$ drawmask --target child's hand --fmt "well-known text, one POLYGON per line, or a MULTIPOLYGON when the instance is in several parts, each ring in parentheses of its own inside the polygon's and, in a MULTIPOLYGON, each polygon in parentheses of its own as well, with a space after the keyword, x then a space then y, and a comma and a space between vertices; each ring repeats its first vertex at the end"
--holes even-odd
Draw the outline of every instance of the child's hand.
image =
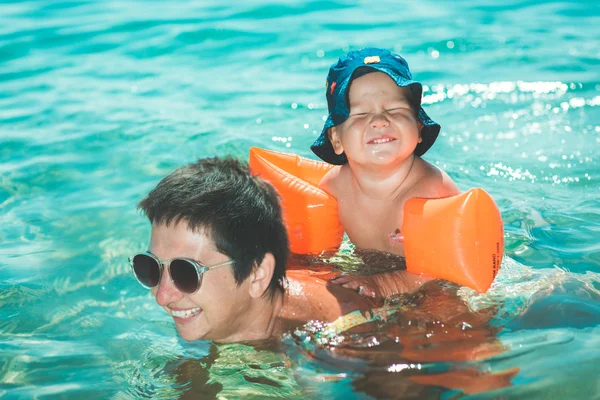
POLYGON ((377 286, 374 281, 370 276, 354 275, 342 275, 331 280, 330 282, 336 284, 342 285, 343 287, 357 291, 359 295, 376 299, 382 297, 380 292, 377 286))

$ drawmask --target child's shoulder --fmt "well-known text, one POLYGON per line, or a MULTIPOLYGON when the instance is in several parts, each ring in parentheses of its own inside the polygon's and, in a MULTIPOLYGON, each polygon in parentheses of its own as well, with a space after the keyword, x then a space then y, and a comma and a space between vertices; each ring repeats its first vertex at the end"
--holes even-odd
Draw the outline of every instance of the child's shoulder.
POLYGON ((335 166, 331 169, 324 175, 319 184, 319 187, 331 195, 337 198, 336 194, 338 194, 345 185, 348 178, 347 173, 345 170, 344 166, 335 166))
POLYGON ((440 168, 418 157, 416 161, 417 163, 417 170, 419 178, 411 191, 411 197, 439 198, 451 196, 461 193, 459 189, 450 176, 440 168))

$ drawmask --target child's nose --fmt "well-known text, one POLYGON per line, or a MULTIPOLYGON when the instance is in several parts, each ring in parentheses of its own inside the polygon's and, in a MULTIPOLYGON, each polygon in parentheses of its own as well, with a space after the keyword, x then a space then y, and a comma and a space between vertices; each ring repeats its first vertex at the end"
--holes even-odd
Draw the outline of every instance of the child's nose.
POLYGON ((389 126, 389 121, 384 114, 385 113, 378 113, 373 116, 373 117, 371 121, 371 126, 376 129, 383 128, 389 126))
POLYGON ((183 294, 176 288, 171 279, 168 268, 165 268, 162 275, 161 280, 158 287, 154 288, 152 293, 155 295, 156 301, 160 306, 164 306, 180 299, 183 297, 183 294))

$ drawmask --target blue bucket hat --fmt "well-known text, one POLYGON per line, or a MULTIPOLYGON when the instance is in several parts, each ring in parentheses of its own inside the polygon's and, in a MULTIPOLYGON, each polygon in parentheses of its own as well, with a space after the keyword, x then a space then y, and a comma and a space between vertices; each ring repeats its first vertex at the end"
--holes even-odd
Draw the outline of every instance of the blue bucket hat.
POLYGON ((356 70, 361 67, 385 73, 393 79, 399 87, 410 87, 419 108, 418 119, 423 125, 421 132, 422 142, 416 146, 415 154, 421 156, 433 145, 440 131, 440 125, 431 120, 420 105, 422 93, 422 86, 419 82, 412 80, 412 76, 407 63, 401 56, 385 49, 373 48, 366 48, 361 50, 349 52, 346 56, 341 58, 330 68, 326 84, 326 92, 329 114, 322 131, 311 147, 312 151, 323 160, 331 164, 340 165, 347 163, 346 154, 336 155, 327 134, 327 130, 344 122, 349 117, 349 106, 347 102, 347 94, 356 70))

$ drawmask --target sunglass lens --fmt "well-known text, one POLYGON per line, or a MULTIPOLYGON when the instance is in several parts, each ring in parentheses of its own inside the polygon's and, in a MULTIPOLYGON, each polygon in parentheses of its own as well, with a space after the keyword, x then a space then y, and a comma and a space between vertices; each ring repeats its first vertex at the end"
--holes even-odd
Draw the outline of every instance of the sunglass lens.
POLYGON ((195 267, 192 263, 186 260, 176 259, 170 263, 170 269, 171 277, 176 287, 182 292, 190 294, 195 292, 199 286, 199 277, 195 267))
POLYGON ((154 287, 159 284, 160 276, 160 268, 156 260, 149 256, 144 254, 139 254, 133 257, 133 268, 136 276, 139 281, 144 285, 148 287, 154 287))

